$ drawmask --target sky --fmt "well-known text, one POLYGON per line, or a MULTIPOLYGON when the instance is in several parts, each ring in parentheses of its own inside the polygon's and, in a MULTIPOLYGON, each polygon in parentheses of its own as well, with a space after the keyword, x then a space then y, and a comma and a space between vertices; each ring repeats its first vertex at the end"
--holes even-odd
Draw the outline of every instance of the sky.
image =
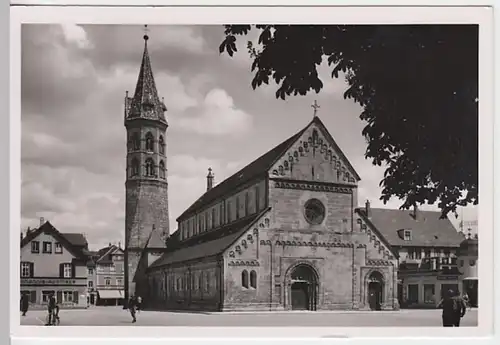
MULTIPOLYGON (((97 249, 112 243, 124 243, 125 213, 125 177, 126 133, 123 121, 124 92, 134 93, 144 46, 144 27, 134 25, 23 25, 22 29, 21 112, 21 168, 22 174, 21 197, 21 229, 38 227, 40 217, 50 221, 59 231, 85 233, 91 249, 97 249)), ((332 79, 326 62, 318 68, 324 85, 322 92, 279 100, 275 98, 276 84, 252 90, 251 60, 245 48, 247 39, 239 41, 239 50, 233 58, 219 54, 218 48, 224 37, 222 26, 150 26, 148 48, 159 96, 165 98, 168 124, 167 139, 170 227, 171 234, 177 229, 175 219, 205 191, 207 170, 211 167, 215 175, 215 184, 222 181, 308 124, 313 116, 312 104, 316 99, 320 107, 318 114, 361 178, 357 197, 360 203, 370 200, 372 207, 398 208, 402 203, 395 198, 384 205, 379 199, 382 191, 379 186, 384 170, 364 158, 367 143, 360 133, 365 125, 359 118, 362 109, 351 100, 342 99, 346 86, 344 78, 332 79)), ((477 207, 468 207, 459 211, 465 221, 477 220, 477 207)), ((437 210, 434 205, 423 205, 420 209, 437 210)), ((459 220, 450 215, 450 219, 457 227, 459 220)))

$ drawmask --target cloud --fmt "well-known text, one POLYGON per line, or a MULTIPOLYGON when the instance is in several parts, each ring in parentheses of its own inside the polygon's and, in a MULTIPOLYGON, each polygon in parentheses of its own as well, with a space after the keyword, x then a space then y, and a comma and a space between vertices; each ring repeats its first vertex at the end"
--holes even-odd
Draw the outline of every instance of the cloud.
POLYGON ((64 23, 60 25, 67 42, 75 44, 80 49, 85 49, 92 48, 92 45, 88 38, 87 34, 85 30, 82 26, 77 25, 73 23, 64 23))
POLYGON ((213 89, 206 94, 204 99, 196 109, 192 109, 190 116, 176 119, 176 124, 184 129, 193 131, 200 134, 211 135, 228 135, 237 136, 247 132, 252 128, 252 117, 244 111, 235 107, 233 99, 229 96, 225 90, 219 89, 213 89))

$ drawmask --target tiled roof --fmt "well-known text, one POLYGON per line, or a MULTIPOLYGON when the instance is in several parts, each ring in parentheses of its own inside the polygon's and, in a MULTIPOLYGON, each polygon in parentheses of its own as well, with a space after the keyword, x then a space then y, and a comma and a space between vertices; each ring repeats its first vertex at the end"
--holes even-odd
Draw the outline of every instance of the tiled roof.
POLYGON ((243 168, 214 187, 205 193, 180 215, 177 219, 179 221, 185 216, 219 198, 224 196, 233 191, 240 185, 253 179, 269 170, 278 158, 279 159, 302 134, 309 125, 278 145, 243 168))
MULTIPOLYGON (((391 246, 420 246, 453 247, 458 247, 463 240, 463 236, 457 231, 449 219, 440 219, 441 212, 437 211, 428 211, 418 210, 417 221, 413 216, 413 211, 405 210, 371 208, 369 220, 385 238, 391 246), (403 239, 398 231, 403 229, 412 230, 411 241, 406 241, 403 239)), ((358 212, 364 213, 364 209, 358 209, 358 212)))
POLYGON ((253 223, 269 210, 265 210, 236 222, 228 225, 220 229, 200 237, 195 237, 179 244, 180 247, 165 253, 149 267, 152 268, 179 262, 191 260, 204 257, 208 257, 222 253, 226 249, 232 244, 247 230, 251 227, 253 223))
POLYGON ((84 247, 88 245, 88 243, 84 235, 79 233, 61 233, 66 239, 74 245, 76 246, 80 246, 84 247))
POLYGON ((144 118, 158 120, 166 124, 166 121, 164 113, 166 110, 164 103, 159 98, 153 74, 147 47, 147 36, 145 36, 145 43, 142 61, 134 95, 132 98, 127 97, 127 119, 144 118), (144 111, 144 105, 148 105, 152 111, 144 111))
POLYGON ((37 229, 34 229, 25 236, 21 242, 21 248, 29 243, 41 233, 46 233, 50 234, 62 244, 64 248, 70 251, 74 255, 79 258, 86 258, 88 254, 84 250, 81 245, 76 245, 70 241, 70 238, 78 243, 82 243, 82 237, 86 244, 87 242, 83 234, 75 234, 73 233, 68 235, 68 233, 64 234, 60 233, 49 221, 47 221, 37 229))

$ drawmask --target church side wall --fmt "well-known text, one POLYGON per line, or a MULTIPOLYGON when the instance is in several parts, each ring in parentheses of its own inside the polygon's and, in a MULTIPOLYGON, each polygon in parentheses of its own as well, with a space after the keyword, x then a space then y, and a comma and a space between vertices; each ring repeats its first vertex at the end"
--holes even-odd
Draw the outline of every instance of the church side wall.
POLYGON ((221 308, 222 299, 221 296, 221 279, 223 272, 222 261, 214 257, 195 262, 175 264, 149 272, 149 282, 151 294, 150 309, 177 310, 194 310, 217 311, 221 308))

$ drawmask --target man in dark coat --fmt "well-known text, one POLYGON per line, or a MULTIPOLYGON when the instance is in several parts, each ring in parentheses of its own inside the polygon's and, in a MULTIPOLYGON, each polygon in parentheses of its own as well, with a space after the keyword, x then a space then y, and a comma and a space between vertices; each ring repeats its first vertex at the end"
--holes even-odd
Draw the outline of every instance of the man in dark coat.
POLYGON ((29 304, 29 297, 27 293, 23 293, 21 297, 21 306, 22 316, 26 316, 27 310, 28 312, 29 304))
POLYGON ((454 320, 454 326, 456 327, 460 327, 460 323, 461 319, 465 314, 467 309, 467 304, 463 297, 462 297, 458 291, 457 291, 455 296, 454 297, 456 300, 456 304, 454 320))
POLYGON ((135 323, 136 321, 136 316, 137 302, 136 298, 132 295, 129 300, 128 303, 128 307, 131 315, 133 319, 132 323, 135 323))
POLYGON ((443 298, 438 305, 438 308, 442 307, 442 319, 443 327, 460 327, 460 319, 464 316, 466 307, 463 299, 459 296, 454 291, 450 289, 443 298))

